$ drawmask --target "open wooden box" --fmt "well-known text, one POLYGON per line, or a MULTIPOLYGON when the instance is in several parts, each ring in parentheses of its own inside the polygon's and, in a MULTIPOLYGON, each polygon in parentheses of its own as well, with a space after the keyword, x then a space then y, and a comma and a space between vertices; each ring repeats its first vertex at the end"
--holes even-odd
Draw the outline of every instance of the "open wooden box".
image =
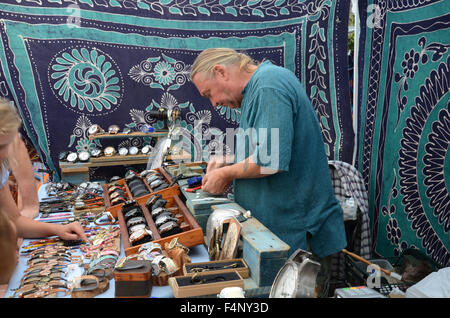
MULTIPOLYGON (((184 204, 178 196, 173 196, 166 198, 167 202, 166 207, 179 221, 180 227, 183 232, 165 237, 161 237, 148 209, 144 204, 137 200, 147 222, 149 228, 153 234, 153 238, 152 242, 158 243, 162 246, 176 237, 178 238, 178 242, 187 247, 195 246, 204 243, 203 231, 197 223, 195 219, 190 213, 184 204)), ((121 232, 121 236, 126 256, 127 255, 137 254, 141 245, 132 246, 129 241, 128 229, 127 228, 124 217, 120 209, 117 215, 119 222, 121 232)))
MULTIPOLYGON (((180 193, 178 184, 175 184, 165 189, 158 191, 154 192, 147 183, 146 178, 141 178, 147 188, 150 192, 149 194, 139 197, 133 197, 131 192, 124 178, 114 182, 124 186, 126 195, 127 195, 127 200, 133 199, 139 202, 139 204, 145 204, 148 199, 152 196, 156 194, 161 194, 163 197, 163 199, 173 196, 178 196, 180 193)), ((110 212, 113 217, 117 219, 118 215, 118 212, 122 210, 123 203, 112 205, 108 193, 108 188, 109 184, 105 184, 102 186, 104 191, 105 210, 110 212)), ((157 168, 153 170, 157 170, 164 178, 167 183, 172 183, 172 179, 168 173, 162 169, 157 168)))
POLYGON ((194 274, 196 269, 204 268, 209 269, 200 273, 223 273, 236 271, 244 279, 249 277, 249 269, 247 265, 242 258, 238 259, 233 259, 212 261, 206 262, 190 263, 184 264, 183 269, 183 275, 190 275, 194 274), (216 267, 219 269, 211 269, 211 267, 216 267))
POLYGON ((220 293, 223 288, 230 287, 240 287, 244 290, 244 279, 235 271, 216 274, 214 273, 189 274, 191 275, 173 277, 169 278, 169 284, 175 297, 180 298, 209 295, 216 295, 220 293), (200 284, 194 283, 193 282, 197 282, 203 280, 204 278, 205 282, 200 284), (214 278, 220 278, 224 280, 216 282, 214 278))

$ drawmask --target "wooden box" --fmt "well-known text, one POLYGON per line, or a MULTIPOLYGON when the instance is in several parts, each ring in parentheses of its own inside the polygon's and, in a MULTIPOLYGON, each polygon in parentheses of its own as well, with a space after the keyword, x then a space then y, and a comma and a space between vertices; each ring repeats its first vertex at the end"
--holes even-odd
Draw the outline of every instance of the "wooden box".
POLYGON ((190 263, 184 264, 183 269, 183 275, 189 275, 194 274, 196 269, 201 268, 205 268, 209 270, 200 272, 202 273, 223 273, 236 271, 244 279, 249 277, 249 269, 247 265, 243 259, 231 259, 229 260, 223 260, 204 262, 194 263, 190 263), (209 269, 212 267, 218 267, 221 269, 209 269), (230 267, 230 265, 233 265, 236 264, 238 265, 230 267))
MULTIPOLYGON (((285 263, 289 256, 290 246, 280 239, 260 222, 256 218, 252 217, 241 223, 241 234, 243 245, 243 259, 249 268, 251 277, 255 284, 259 287, 271 286, 279 270, 285 263)), ((243 208, 236 203, 215 205, 211 208, 233 209, 245 212, 243 208)))
POLYGON ((242 277, 235 271, 229 272, 215 274, 196 274, 169 278, 169 284, 175 297, 178 298, 182 298, 198 296, 212 295, 214 297, 221 292, 222 289, 228 287, 239 287, 244 289, 244 282, 242 277), (192 281, 200 281, 204 279, 205 283, 199 284, 192 283, 192 281), (218 282, 213 279, 218 277, 224 279, 218 282))
MULTIPOLYGON (((127 198, 129 200, 133 199, 139 202, 139 204, 145 204, 150 197, 155 194, 159 194, 163 196, 164 199, 171 196, 176 196, 180 194, 179 187, 176 183, 170 187, 159 191, 154 192, 149 186, 145 178, 142 179, 145 185, 150 192, 149 194, 139 197, 133 197, 131 192, 124 178, 114 182, 116 182, 125 187, 127 198)), ((111 201, 108 195, 107 189, 109 184, 102 185, 104 191, 105 209, 111 213, 111 215, 117 219, 118 212, 122 210, 123 203, 114 205, 111 205, 111 201)), ((171 183, 173 179, 162 169, 157 168, 156 170, 164 176, 166 182, 171 183)))
POLYGON ((127 260, 125 263, 124 269, 114 269, 113 275, 115 282, 115 297, 121 298, 122 297, 126 298, 131 297, 139 297, 146 298, 150 297, 152 288, 151 262, 142 260, 127 260), (127 270, 126 267, 130 267, 127 270))
MULTIPOLYGON (((180 221, 181 233, 176 234, 165 237, 161 237, 148 209, 145 204, 139 203, 149 228, 153 234, 153 242, 159 243, 162 247, 166 243, 170 242, 173 238, 177 237, 179 243, 180 243, 187 247, 195 246, 204 243, 204 236, 202 230, 181 200, 178 196, 172 196, 168 198, 166 207, 170 209, 175 217, 180 221)), ((128 229, 127 229, 124 216, 120 210, 117 214, 121 231, 121 235, 124 249, 127 256, 137 253, 141 245, 132 246, 129 241, 128 229)))

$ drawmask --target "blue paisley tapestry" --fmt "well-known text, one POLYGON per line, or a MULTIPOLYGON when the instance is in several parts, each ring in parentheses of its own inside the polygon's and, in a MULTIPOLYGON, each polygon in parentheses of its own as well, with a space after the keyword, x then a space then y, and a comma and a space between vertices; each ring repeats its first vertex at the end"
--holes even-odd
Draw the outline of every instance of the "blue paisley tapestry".
POLYGON ((450 0, 396 0, 360 1, 361 32, 359 58, 359 75, 358 92, 359 96, 358 165, 368 189, 370 212, 373 223, 374 250, 382 256, 396 258, 407 248, 417 248, 443 266, 450 266, 450 86, 450 0))
MULTIPOLYGON (((89 140, 87 130, 94 123, 105 129, 112 124, 137 129, 146 123, 162 129, 163 123, 150 117, 148 112, 160 108, 181 110, 181 125, 188 134, 193 132, 195 122, 200 122, 202 134, 212 136, 239 125, 240 112, 223 107, 214 108, 196 90, 189 77, 189 71, 194 60, 201 51, 210 47, 230 47, 247 53, 259 61, 266 59, 292 70, 303 83, 316 111, 320 122, 329 159, 351 162, 354 141, 349 96, 347 50, 349 2, 325 0, 318 1, 300 0, 2 0, 0 7, 0 90, 2 95, 14 100, 24 120, 24 130, 48 168, 58 171, 58 153, 68 150, 89 150, 96 146, 108 146, 102 142, 89 140)), ((194 154, 193 160, 205 159, 203 154, 223 145, 223 140, 207 138, 190 142, 185 149, 194 154)), ((128 140, 122 142, 139 146, 149 140, 128 140)))

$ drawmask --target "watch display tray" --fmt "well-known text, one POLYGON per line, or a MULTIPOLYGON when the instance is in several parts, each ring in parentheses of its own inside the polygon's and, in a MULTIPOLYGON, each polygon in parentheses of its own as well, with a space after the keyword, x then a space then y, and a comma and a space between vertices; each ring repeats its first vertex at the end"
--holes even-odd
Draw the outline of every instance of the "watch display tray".
MULTIPOLYGON (((171 249, 167 249, 162 246, 162 254, 172 259, 179 269, 175 272, 169 275, 162 271, 159 275, 152 275, 152 286, 168 286, 168 281, 170 277, 183 276, 183 269, 187 262, 190 262, 190 259, 184 251, 179 251, 181 250, 177 248, 171 249)), ((136 260, 138 257, 131 257, 130 260, 136 260)))
POLYGON ((247 265, 242 258, 237 259, 221 260, 214 261, 194 263, 190 263, 184 264, 183 269, 183 275, 190 275, 195 273, 196 269, 203 268, 207 269, 201 272, 202 273, 206 274, 212 273, 216 274, 221 273, 234 272, 234 271, 238 272, 241 277, 245 279, 249 277, 249 269, 247 265))
MULTIPOLYGON (((122 185, 125 189, 126 199, 131 200, 133 199, 139 202, 139 204, 145 204, 150 197, 155 194, 160 194, 165 199, 172 196, 177 196, 180 194, 179 187, 177 183, 167 188, 163 189, 159 191, 153 191, 148 184, 145 178, 141 178, 150 193, 140 197, 133 197, 133 196, 124 178, 114 182, 122 185)), ((104 192, 105 210, 110 212, 113 217, 117 218, 118 212, 122 210, 123 203, 112 205, 111 200, 108 194, 108 188, 109 184, 102 185, 104 192)), ((162 169, 157 168, 153 170, 155 170, 162 174, 166 182, 170 184, 172 183, 172 178, 162 169)))
POLYGON ((192 274, 184 276, 173 277, 169 278, 169 284, 175 297, 180 298, 211 295, 214 297, 221 292, 222 289, 228 287, 240 287, 244 290, 244 281, 237 271, 221 273, 212 273, 206 274, 201 273, 197 274, 192 274), (193 283, 193 281, 200 281, 205 279, 205 283, 193 283), (215 281, 216 278, 221 278, 221 281, 215 281))
MULTIPOLYGON (((148 209, 145 205, 145 202, 143 203, 138 200, 136 200, 141 208, 149 228, 152 232, 153 236, 152 242, 158 243, 163 247, 165 243, 169 243, 173 238, 178 238, 178 242, 187 247, 195 246, 200 244, 204 244, 204 236, 202 230, 179 197, 177 196, 172 196, 165 199, 167 202, 166 206, 179 221, 179 224, 182 231, 181 233, 176 234, 165 237, 161 237, 148 209)), ((117 213, 121 232, 121 236, 126 256, 127 255, 137 254, 139 249, 140 245, 133 246, 129 241, 128 231, 123 214, 121 211, 117 213)))

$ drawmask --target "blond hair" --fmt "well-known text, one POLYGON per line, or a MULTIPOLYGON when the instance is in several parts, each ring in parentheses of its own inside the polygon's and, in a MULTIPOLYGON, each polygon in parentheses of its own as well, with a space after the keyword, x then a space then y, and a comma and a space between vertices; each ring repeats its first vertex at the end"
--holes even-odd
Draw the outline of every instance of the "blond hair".
POLYGON ((259 65, 259 62, 254 61, 250 56, 244 53, 240 53, 233 49, 227 48, 211 48, 203 51, 198 55, 192 66, 190 75, 191 79, 198 73, 203 73, 210 78, 214 77, 214 73, 213 69, 214 65, 220 65, 224 66, 235 65, 239 65, 239 69, 244 71, 251 72, 249 65, 259 65))
MULTIPOLYGON (((17 132, 20 127, 22 122, 21 118, 16 109, 13 103, 7 99, 3 98, 0 98, 0 135, 3 135, 17 132)), ((0 173, 3 173, 3 168, 8 168, 8 160, 0 160, 0 173)))
POLYGON ((22 122, 21 118, 13 104, 8 100, 4 98, 0 98, 0 135, 2 135, 16 132, 20 127, 22 122))

